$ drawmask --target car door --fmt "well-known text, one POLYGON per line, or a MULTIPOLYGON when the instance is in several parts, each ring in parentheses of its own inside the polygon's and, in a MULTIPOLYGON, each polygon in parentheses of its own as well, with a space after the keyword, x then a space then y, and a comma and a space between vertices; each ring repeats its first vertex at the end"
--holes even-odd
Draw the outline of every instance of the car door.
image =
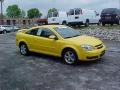
POLYGON ((48 14, 48 24, 52 23, 52 12, 51 12, 49 13, 48 14))
POLYGON ((95 11, 94 10, 93 17, 93 23, 98 23, 100 19, 100 15, 95 11))
POLYGON ((59 24, 59 12, 53 12, 53 16, 52 19, 53 23, 58 24, 59 24))
POLYGON ((68 14, 68 23, 76 21, 75 20, 74 9, 71 9, 68 14))
POLYGON ((60 13, 56 12, 51 12, 50 14, 49 12, 48 19, 48 23, 51 24, 58 24, 59 22, 59 15, 58 14, 60 13))
POLYGON ((74 21, 76 22, 80 22, 82 20, 81 9, 77 8, 78 9, 75 9, 74 21))
POLYGON ((28 47, 30 50, 31 51, 36 51, 37 49, 36 45, 38 44, 36 42, 37 40, 38 35, 37 37, 38 28, 33 28, 35 29, 32 29, 27 32, 26 33, 25 39, 27 43, 28 47))
POLYGON ((46 28, 39 28, 37 34, 37 36, 35 42, 36 49, 39 53, 40 52, 47 54, 54 55, 58 55, 59 51, 58 45, 59 46, 58 40, 50 39, 49 36, 54 35, 55 35, 52 31, 46 28))

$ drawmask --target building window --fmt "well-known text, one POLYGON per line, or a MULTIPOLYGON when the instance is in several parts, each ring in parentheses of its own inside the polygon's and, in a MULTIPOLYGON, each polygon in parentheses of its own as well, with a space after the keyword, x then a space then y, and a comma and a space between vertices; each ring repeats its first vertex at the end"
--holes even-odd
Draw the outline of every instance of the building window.
POLYGON ((13 25, 16 25, 16 20, 13 20, 13 25))
POLYGON ((26 20, 23 20, 23 25, 26 25, 26 20))
POLYGON ((7 25, 11 25, 11 21, 9 20, 7 20, 7 25))

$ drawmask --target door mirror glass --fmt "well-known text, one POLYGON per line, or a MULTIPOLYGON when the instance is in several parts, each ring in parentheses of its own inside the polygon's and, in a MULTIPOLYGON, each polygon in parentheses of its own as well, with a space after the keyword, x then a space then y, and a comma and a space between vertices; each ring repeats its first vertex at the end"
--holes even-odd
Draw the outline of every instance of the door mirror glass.
POLYGON ((99 13, 95 11, 94 11, 96 16, 99 16, 99 13))
POLYGON ((99 16, 99 13, 97 13, 96 16, 99 16))
POLYGON ((50 34, 49 39, 53 39, 56 40, 57 39, 55 35, 51 35, 50 34))

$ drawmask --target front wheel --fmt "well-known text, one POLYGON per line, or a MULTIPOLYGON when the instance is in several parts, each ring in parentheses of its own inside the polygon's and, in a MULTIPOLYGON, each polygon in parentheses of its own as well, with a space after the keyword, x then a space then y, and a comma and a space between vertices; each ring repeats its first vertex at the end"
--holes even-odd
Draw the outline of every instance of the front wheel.
POLYGON ((29 53, 29 52, 28 48, 26 44, 22 43, 21 45, 20 43, 20 47, 19 45, 21 55, 28 55, 29 53))
POLYGON ((71 49, 68 49, 64 51, 62 57, 64 60, 66 64, 71 65, 76 63, 77 61, 77 55, 75 51, 71 49))

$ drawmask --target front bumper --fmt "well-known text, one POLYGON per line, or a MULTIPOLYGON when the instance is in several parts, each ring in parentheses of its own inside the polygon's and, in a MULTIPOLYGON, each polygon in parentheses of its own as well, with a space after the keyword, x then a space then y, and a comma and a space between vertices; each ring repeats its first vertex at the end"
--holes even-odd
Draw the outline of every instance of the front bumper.
POLYGON ((105 45, 103 48, 92 51, 85 51, 82 53, 79 52, 78 57, 79 60, 82 61, 91 61, 96 60, 102 57, 103 55, 104 57, 105 51, 105 45))
POLYGON ((119 22, 119 20, 117 19, 101 19, 101 22, 107 24, 115 23, 115 24, 119 22))

